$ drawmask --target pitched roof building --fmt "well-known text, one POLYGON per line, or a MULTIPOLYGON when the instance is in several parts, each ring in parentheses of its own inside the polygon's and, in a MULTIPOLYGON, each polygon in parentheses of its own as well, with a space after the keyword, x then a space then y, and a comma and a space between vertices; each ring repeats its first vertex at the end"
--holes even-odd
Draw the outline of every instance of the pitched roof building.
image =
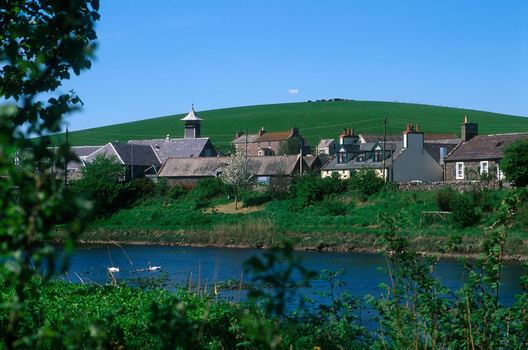
POLYGON ((251 134, 245 135, 241 132, 237 133, 235 139, 231 142, 234 147, 236 152, 240 152, 247 153, 248 156, 268 156, 286 154, 299 154, 302 148, 303 155, 311 152, 307 142, 300 134, 298 128, 293 128, 288 131, 274 132, 268 132, 262 127, 257 134, 251 134), (290 149, 289 144, 290 140, 295 141, 295 149, 290 149))
POLYGON ((190 157, 216 157, 218 154, 209 138, 207 137, 201 137, 201 123, 202 119, 196 112, 193 105, 191 110, 185 117, 180 120, 184 122, 184 138, 171 138, 168 134, 165 139, 132 140, 128 141, 129 144, 146 145, 151 146, 162 163, 171 157, 185 158, 190 157))
POLYGON ((130 180, 136 178, 142 177, 149 174, 155 174, 159 168, 161 162, 151 146, 149 145, 128 144, 116 142, 110 142, 84 158, 84 163, 92 163, 98 156, 103 155, 110 157, 115 157, 116 161, 124 167, 125 180, 130 180))
POLYGON ((444 179, 448 181, 471 180, 475 180, 486 174, 490 175, 497 180, 502 180, 503 176, 500 165, 504 150, 513 143, 520 140, 528 140, 528 133, 516 133, 485 135, 478 135, 478 125, 475 123, 469 123, 466 116, 464 122, 461 127, 463 142, 458 145, 446 156, 445 160, 444 179))

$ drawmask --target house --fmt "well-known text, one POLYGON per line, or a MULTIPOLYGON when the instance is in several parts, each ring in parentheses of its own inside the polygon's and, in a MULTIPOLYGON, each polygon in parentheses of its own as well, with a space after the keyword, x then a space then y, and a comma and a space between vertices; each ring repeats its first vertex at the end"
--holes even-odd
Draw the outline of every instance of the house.
POLYGON ((419 129, 419 124, 416 125, 416 131, 412 124, 408 124, 406 130, 402 133, 402 137, 385 138, 386 142, 375 138, 357 137, 352 129, 345 129, 339 138, 340 142, 336 156, 321 169, 321 176, 326 177, 336 173, 343 179, 348 179, 355 172, 362 169, 371 169, 377 172, 379 176, 385 176, 388 180, 396 182, 425 181, 438 181, 442 179, 443 168, 424 147, 424 134, 419 129))
POLYGON ((331 156, 335 155, 336 151, 336 146, 337 146, 334 140, 335 139, 321 139, 317 146, 316 153, 318 155, 327 155, 331 156))
MULTIPOLYGON (((201 179, 209 177, 216 177, 220 175, 223 169, 228 163, 228 157, 215 157, 213 158, 170 158, 163 164, 158 173, 158 177, 167 179, 170 185, 180 185, 186 187, 192 187, 201 179)), ((300 174, 301 168, 304 173, 308 167, 299 155, 286 155, 284 156, 275 156, 263 157, 255 156, 247 158, 247 171, 252 174, 255 178, 256 183, 266 185, 272 184, 281 180, 289 181, 293 175, 300 174)))
POLYGON ((500 162, 503 156, 504 149, 514 142, 521 140, 528 140, 528 133, 517 133, 486 135, 478 135, 478 124, 468 122, 467 116, 461 126, 462 142, 445 157, 445 161, 444 177, 446 181, 476 180, 482 175, 487 174, 491 175, 497 180, 503 180, 503 174, 500 168, 500 162))
POLYGON ((241 131, 237 133, 235 139, 231 142, 236 152, 240 152, 247 153, 248 156, 268 156, 290 154, 299 154, 302 149, 303 154, 311 153, 307 142, 300 134, 298 128, 293 128, 289 131, 275 132, 268 132, 262 127, 257 134, 244 135, 241 131))
POLYGON ((100 155, 104 155, 109 157, 113 157, 124 167, 124 180, 126 181, 146 176, 147 175, 155 175, 160 166, 161 162, 151 146, 149 145, 128 144, 117 142, 110 142, 84 158, 84 163, 91 163, 100 155))
POLYGON ((345 129, 339 136, 339 143, 337 152, 335 156, 321 168, 321 177, 331 176, 336 173, 342 179, 349 179, 353 173, 363 169, 372 169, 382 177, 384 173, 383 168, 388 169, 393 158, 394 154, 398 154, 402 148, 402 142, 387 143, 379 142, 359 142, 359 136, 355 134, 353 129, 345 129))
MULTIPOLYGON (((71 152, 75 155, 75 159, 68 159, 66 169, 67 167, 67 172, 66 181, 75 180, 80 179, 82 175, 81 171, 83 166, 85 165, 85 160, 88 156, 96 151, 103 146, 71 146, 71 152)), ((55 174, 56 178, 60 179, 64 179, 64 174, 63 167, 58 167, 52 166, 51 171, 55 174)), ((51 149, 52 152, 56 154, 55 149, 51 149)), ((61 162, 62 166, 65 162, 61 162)))
POLYGON ((201 137, 201 119, 196 112, 193 104, 191 111, 180 121, 184 121, 184 138, 170 138, 170 134, 163 139, 133 140, 128 141, 129 144, 143 145, 147 145, 152 147, 162 163, 172 157, 182 158, 199 157, 216 157, 218 154, 213 145, 208 137, 201 137))

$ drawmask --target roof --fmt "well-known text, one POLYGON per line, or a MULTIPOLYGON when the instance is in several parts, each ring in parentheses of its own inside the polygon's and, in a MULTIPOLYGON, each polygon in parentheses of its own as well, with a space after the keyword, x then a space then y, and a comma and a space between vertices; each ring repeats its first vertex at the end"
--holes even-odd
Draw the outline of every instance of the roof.
POLYGON ((194 106, 193 104, 191 111, 183 118, 179 120, 186 121, 198 121, 202 120, 195 111, 194 106))
POLYGON ((445 161, 467 161, 476 160, 497 159, 501 159, 505 148, 516 141, 521 140, 528 140, 528 133, 512 133, 510 134, 482 135, 478 135, 466 142, 462 143, 457 147, 446 157, 445 161))
POLYGON ((281 141, 288 140, 293 134, 292 129, 287 131, 273 132, 265 132, 261 135, 257 134, 248 134, 246 139, 246 135, 242 135, 234 140, 233 139, 232 143, 242 143, 249 142, 247 143, 262 142, 281 141))
MULTIPOLYGON (((159 171, 158 176, 163 177, 200 177, 215 176, 227 165, 228 157, 208 157, 204 158, 168 158, 159 171)), ((283 156, 272 156, 248 157, 247 170, 255 176, 292 175, 298 168, 299 155, 287 155, 283 156)))
POLYGON ((335 142, 334 139, 321 139, 317 147, 319 148, 330 147, 333 142, 335 142))
POLYGON ((425 142, 427 143, 424 143, 424 149, 433 157, 436 162, 440 163, 440 150, 443 146, 447 150, 446 154, 448 154, 458 145, 454 143, 436 143, 438 142, 429 143, 425 142))
POLYGON ((163 162, 172 157, 183 158, 199 157, 209 141, 209 138, 183 138, 179 139, 161 139, 139 140, 130 140, 128 144, 149 145, 154 149, 161 162, 163 162))
POLYGON ((80 158, 81 157, 83 157, 87 156, 104 146, 74 146, 70 148, 76 156, 80 158))
MULTIPOLYGON (((330 171, 335 170, 356 170, 365 168, 378 169, 383 169, 383 162, 374 162, 372 157, 370 157, 364 161, 357 161, 356 154, 353 154, 352 159, 345 163, 337 163, 337 156, 334 156, 327 164, 322 167, 322 170, 330 171)), ((403 146, 403 142, 395 142, 394 156, 386 158, 385 163, 386 166, 390 165, 392 161, 397 159, 400 154, 404 151, 403 146)), ((389 151, 391 150, 392 144, 388 143, 387 144, 386 150, 389 151)))
POLYGON ((256 176, 289 175, 293 174, 297 168, 300 156, 298 155, 283 155, 281 156, 276 156, 248 157, 248 171, 249 171, 256 176))
MULTIPOLYGON (((445 140, 460 140, 456 134, 452 133, 424 133, 424 141, 445 140)), ((364 142, 368 142, 383 141, 384 139, 384 135, 360 134, 360 135, 364 142)), ((387 141, 403 141, 403 134, 391 134, 386 136, 387 141)))
POLYGON ((121 163, 125 165, 129 164, 143 166, 159 165, 160 163, 159 159, 150 145, 127 144, 116 142, 111 142, 102 147, 85 158, 86 163, 94 160, 97 155, 103 154, 116 156, 121 163))
POLYGON ((159 171, 158 176, 163 177, 202 177, 217 176, 219 170, 227 165, 227 157, 206 157, 202 158, 168 158, 159 171))
POLYGON ((289 139, 292 135, 291 131, 283 131, 281 132, 266 132, 257 138, 256 142, 279 141, 281 141, 289 139))

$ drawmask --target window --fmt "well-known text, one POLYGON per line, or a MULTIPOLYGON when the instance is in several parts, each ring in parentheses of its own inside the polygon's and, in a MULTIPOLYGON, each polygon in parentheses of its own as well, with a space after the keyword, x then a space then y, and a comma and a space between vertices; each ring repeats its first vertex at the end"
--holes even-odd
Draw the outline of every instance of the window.
POLYGON ((374 162, 378 162, 382 161, 382 151, 380 150, 375 150, 374 153, 374 162))
POLYGON ((356 156, 358 157, 356 158, 358 162, 362 162, 366 160, 366 158, 365 153, 360 153, 356 156))
POLYGON ((270 177, 268 176, 258 176, 257 179, 257 183, 260 185, 269 185, 270 183, 270 177))
POLYGON ((502 171, 499 166, 499 163, 496 164, 497 174, 497 180, 499 180, 499 181, 504 179, 504 175, 502 171))
POLYGON ((264 150, 260 149, 258 151, 258 156, 264 156, 264 150))
POLYGON ((455 178, 458 179, 464 179, 464 163, 462 162, 457 162, 455 165, 455 178))
POLYGON ((486 174, 488 174, 489 166, 489 165, 488 161, 481 161, 480 164, 480 173, 481 175, 486 174))

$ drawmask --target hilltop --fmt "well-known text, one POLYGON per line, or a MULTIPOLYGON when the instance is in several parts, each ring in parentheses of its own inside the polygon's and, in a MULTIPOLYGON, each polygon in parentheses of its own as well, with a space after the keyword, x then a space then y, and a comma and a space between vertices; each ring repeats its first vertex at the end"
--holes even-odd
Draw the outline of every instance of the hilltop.
MULTIPOLYGON (((302 135, 306 137, 311 145, 315 146, 320 138, 335 138, 343 127, 355 128, 358 133, 383 133, 383 117, 388 117, 388 133, 401 133, 407 123, 419 123, 422 130, 428 133, 459 133, 463 116, 468 115, 470 121, 479 123, 479 133, 486 134, 528 131, 528 118, 475 110, 417 104, 390 102, 340 100, 262 105, 198 111, 204 120, 202 124, 202 135, 211 137, 215 145, 225 150, 229 148, 229 142, 234 138, 236 131, 248 131, 253 134, 263 125, 267 131, 285 130, 295 126, 299 128, 302 135)), ((100 145, 112 141, 125 141, 132 139, 164 138, 168 133, 172 137, 183 137, 183 124, 178 120, 186 114, 185 113, 71 132, 68 137, 73 145, 100 145)))

